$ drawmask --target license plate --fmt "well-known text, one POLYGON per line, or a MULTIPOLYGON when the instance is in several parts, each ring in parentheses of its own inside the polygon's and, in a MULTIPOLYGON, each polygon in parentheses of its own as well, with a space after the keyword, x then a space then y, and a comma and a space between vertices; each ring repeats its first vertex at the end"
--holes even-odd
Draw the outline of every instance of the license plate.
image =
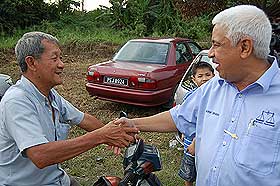
POLYGON ((128 79, 124 78, 109 77, 105 76, 104 79, 104 83, 113 84, 117 85, 128 86, 128 79))

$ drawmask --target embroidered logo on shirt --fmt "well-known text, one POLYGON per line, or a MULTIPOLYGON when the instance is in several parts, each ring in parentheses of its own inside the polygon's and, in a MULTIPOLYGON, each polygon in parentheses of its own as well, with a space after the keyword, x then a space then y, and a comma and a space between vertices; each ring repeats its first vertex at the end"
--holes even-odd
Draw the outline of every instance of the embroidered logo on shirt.
POLYGON ((206 113, 211 114, 217 116, 219 116, 219 113, 213 112, 215 111, 206 110, 206 113))
POLYGON ((267 125, 273 127, 275 126, 274 119, 274 113, 273 113, 269 111, 262 111, 262 113, 256 118, 254 122, 258 124, 262 124, 267 125))

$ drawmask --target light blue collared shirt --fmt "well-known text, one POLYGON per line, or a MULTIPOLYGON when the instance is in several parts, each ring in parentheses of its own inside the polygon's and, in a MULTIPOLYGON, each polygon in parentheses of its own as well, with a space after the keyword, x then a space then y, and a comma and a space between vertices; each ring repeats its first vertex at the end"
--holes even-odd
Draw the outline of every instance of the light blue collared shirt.
POLYGON ((82 121, 84 114, 78 110, 63 98, 53 89, 50 92, 49 98, 52 106, 54 109, 55 123, 53 122, 52 111, 47 98, 42 94, 38 90, 28 79, 22 76, 20 81, 15 85, 9 88, 0 103, 0 185, 21 186, 34 186, 43 185, 54 186, 58 185, 69 186, 70 182, 68 175, 61 169, 59 164, 52 165, 42 169, 37 168, 28 157, 25 156, 24 150, 33 146, 50 142, 66 138, 69 127, 73 124, 78 124, 82 121))
POLYGON ((280 109, 279 105, 280 99, 280 71, 275 60, 270 68, 255 82, 248 86, 244 90, 240 91, 232 84, 218 77, 213 78, 192 93, 182 104, 170 110, 171 115, 178 129, 183 133, 191 135, 196 131, 196 159, 197 175, 196 186, 264 186, 262 185, 276 186, 280 186, 280 109), (235 133, 237 137, 229 135, 235 133))

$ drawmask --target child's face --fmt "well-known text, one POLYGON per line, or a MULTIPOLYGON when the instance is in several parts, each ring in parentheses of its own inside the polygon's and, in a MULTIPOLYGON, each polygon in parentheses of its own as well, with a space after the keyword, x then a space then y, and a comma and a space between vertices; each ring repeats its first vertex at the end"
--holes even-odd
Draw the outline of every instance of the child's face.
POLYGON ((201 67, 203 68, 199 68, 196 70, 196 74, 192 77, 194 82, 196 83, 198 87, 199 87, 213 77, 214 77, 214 75, 209 68, 205 67, 201 67))

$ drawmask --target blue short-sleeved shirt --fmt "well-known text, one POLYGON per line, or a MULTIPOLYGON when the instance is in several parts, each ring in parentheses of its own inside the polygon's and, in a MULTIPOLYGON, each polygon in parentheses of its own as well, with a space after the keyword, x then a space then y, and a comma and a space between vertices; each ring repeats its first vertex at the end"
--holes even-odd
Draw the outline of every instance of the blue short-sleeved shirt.
POLYGON ((59 164, 52 165, 42 169, 37 168, 28 157, 25 156, 24 150, 30 147, 66 138, 69 127, 73 124, 78 124, 82 121, 84 114, 78 110, 63 98, 53 89, 51 90, 49 98, 54 109, 55 121, 55 125, 52 118, 52 112, 47 98, 42 94, 38 90, 28 79, 23 76, 14 86, 13 86, 8 89, 0 103, 0 185, 23 186, 33 186, 44 185, 53 186, 57 185, 70 186, 70 181, 68 175, 61 169, 59 164))
POLYGON ((213 78, 192 93, 182 104, 170 110, 171 115, 177 127, 182 133, 191 134, 196 133, 196 165, 198 174, 196 184, 198 186, 264 186, 262 185, 276 186, 280 186, 280 108, 279 104, 280 100, 280 71, 275 60, 270 68, 256 81, 240 92, 234 85, 218 77, 213 78), (237 134, 237 139, 228 134, 237 134))

